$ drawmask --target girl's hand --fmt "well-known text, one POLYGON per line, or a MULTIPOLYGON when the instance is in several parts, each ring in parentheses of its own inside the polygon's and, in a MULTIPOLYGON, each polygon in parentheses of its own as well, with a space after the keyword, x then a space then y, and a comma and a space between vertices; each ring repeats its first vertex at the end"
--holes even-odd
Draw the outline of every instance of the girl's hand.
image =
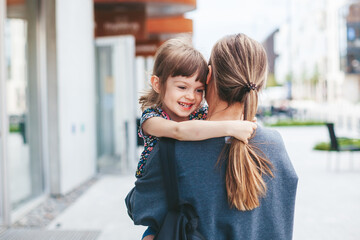
POLYGON ((153 240, 154 239, 154 235, 149 235, 145 237, 144 236, 143 240, 153 240))
POLYGON ((245 143, 246 144, 248 144, 248 140, 252 135, 257 126, 258 125, 251 121, 234 121, 233 130, 234 131, 232 136, 245 143))

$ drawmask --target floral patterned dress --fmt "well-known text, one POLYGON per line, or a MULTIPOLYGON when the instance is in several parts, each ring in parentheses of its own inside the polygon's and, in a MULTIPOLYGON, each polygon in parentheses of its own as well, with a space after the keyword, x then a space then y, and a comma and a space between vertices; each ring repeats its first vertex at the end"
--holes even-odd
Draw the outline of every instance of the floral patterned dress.
MULTIPOLYGON (((146 165, 147 159, 153 149, 157 143, 159 139, 158 137, 149 135, 145 135, 142 130, 142 124, 148 119, 154 117, 161 117, 168 120, 172 120, 171 119, 167 113, 163 111, 160 107, 152 107, 147 109, 142 113, 142 115, 140 121, 140 125, 138 133, 140 137, 144 138, 144 149, 141 155, 140 160, 137 167, 136 173, 136 177, 139 178, 141 177, 144 171, 144 166, 146 165)), ((189 120, 205 120, 207 117, 208 107, 204 106, 189 115, 189 120)))

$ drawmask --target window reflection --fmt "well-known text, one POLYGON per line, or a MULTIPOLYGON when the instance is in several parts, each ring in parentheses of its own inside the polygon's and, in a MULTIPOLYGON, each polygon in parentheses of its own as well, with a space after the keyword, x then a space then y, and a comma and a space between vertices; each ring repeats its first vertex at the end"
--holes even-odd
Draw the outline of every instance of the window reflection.
POLYGON ((5 28, 6 28, 5 44, 8 74, 7 77, 7 109, 9 120, 8 151, 10 194, 11 204, 13 209, 18 207, 23 202, 27 200, 31 195, 31 180, 29 150, 29 145, 27 139, 27 123, 26 118, 28 111, 26 92, 27 87, 26 68, 26 50, 27 32, 26 34, 27 25, 26 21, 21 19, 7 19, 5 28))
POLYGON ((5 24, 5 54, 7 71, 6 86, 6 101, 7 113, 9 121, 9 133, 7 137, 7 167, 10 197, 11 206, 12 210, 17 209, 36 197, 43 193, 43 174, 41 154, 40 133, 39 108, 38 103, 37 71, 38 69, 36 51, 38 47, 35 31, 37 31, 38 16, 35 5, 40 2, 28 0, 30 1, 21 1, 8 5, 7 12, 7 18, 5 24))

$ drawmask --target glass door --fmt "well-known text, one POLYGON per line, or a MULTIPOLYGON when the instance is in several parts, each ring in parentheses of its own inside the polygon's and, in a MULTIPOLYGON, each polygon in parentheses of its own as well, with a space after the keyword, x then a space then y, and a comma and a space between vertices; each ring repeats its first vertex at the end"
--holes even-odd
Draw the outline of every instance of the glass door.
POLYGON ((19 5, 10 5, 7 9, 7 18, 5 24, 5 53, 7 73, 6 82, 6 103, 7 115, 9 126, 6 143, 7 151, 7 167, 11 210, 15 210, 22 206, 30 200, 42 194, 44 189, 40 139, 41 139, 39 95, 37 55, 37 12, 39 1, 29 0, 19 5))
POLYGON ((96 48, 97 64, 97 125, 98 123, 97 132, 97 139, 98 167, 99 171, 108 171, 111 169, 116 169, 116 166, 119 161, 119 158, 115 156, 114 145, 114 131, 115 133, 114 124, 114 76, 112 67, 113 51, 113 46, 99 46, 96 48))
POLYGON ((8 220, 6 219, 5 215, 7 190, 6 189, 6 182, 7 176, 6 178, 5 163, 5 137, 7 128, 6 119, 5 114, 6 116, 5 103, 5 80, 6 76, 5 69, 6 71, 5 62, 5 57, 4 52, 5 46, 4 39, 6 12, 6 0, 0 0, 0 232, 1 234, 2 228, 8 220))
POLYGON ((30 156, 28 136, 29 126, 28 117, 29 113, 27 97, 27 92, 28 86, 26 68, 26 36, 27 24, 25 20, 17 19, 7 19, 6 24, 6 41, 7 77, 7 111, 9 124, 8 141, 8 160, 9 166, 10 188, 12 208, 16 208, 22 202, 31 194, 30 177, 30 156))
POLYGON ((97 97, 97 136, 98 170, 102 172, 127 172, 134 164, 138 157, 136 153, 136 101, 136 82, 134 77, 135 49, 135 39, 131 36, 120 36, 116 37, 111 37, 97 38, 96 43, 97 97))

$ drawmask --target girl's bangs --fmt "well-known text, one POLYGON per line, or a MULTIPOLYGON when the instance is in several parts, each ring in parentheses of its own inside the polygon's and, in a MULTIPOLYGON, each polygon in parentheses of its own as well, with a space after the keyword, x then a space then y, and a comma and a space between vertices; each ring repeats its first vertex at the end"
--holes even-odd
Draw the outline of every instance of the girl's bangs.
POLYGON ((172 70, 170 75, 173 77, 178 76, 190 77, 194 75, 195 74, 197 74, 197 81, 199 80, 203 83, 207 82, 206 81, 207 71, 208 70, 207 65, 205 59, 199 54, 189 56, 186 58, 180 58, 174 66, 172 70))

